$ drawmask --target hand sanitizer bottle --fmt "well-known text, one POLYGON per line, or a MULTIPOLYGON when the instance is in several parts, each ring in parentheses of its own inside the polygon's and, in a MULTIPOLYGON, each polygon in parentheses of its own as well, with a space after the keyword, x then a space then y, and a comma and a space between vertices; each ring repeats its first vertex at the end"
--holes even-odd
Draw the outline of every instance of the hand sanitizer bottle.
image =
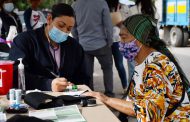
POLYGON ((22 58, 17 59, 21 62, 20 63, 18 66, 18 88, 24 91, 26 90, 25 85, 25 77, 24 70, 24 66, 22 62, 22 58))

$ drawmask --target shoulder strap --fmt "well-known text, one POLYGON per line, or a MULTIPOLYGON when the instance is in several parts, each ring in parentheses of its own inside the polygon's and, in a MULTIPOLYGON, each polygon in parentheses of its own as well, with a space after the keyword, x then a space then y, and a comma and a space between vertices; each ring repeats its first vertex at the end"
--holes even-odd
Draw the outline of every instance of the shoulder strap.
MULTIPOLYGON (((173 108, 167 110, 165 117, 169 116, 170 115, 180 106, 184 99, 185 95, 185 91, 184 82, 183 85, 183 89, 182 96, 179 102, 173 106, 173 108)), ((183 81, 182 80, 182 82, 183 82, 183 81)))

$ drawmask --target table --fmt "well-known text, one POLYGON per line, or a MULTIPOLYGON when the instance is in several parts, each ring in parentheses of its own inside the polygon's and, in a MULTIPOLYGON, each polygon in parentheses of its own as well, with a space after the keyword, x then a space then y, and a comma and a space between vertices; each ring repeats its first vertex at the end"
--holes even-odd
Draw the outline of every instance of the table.
MULTIPOLYGON (((97 106, 91 107, 83 107, 79 106, 79 110, 80 110, 84 118, 85 118, 87 122, 120 122, 118 118, 109 110, 107 106, 106 106, 101 102, 98 100, 97 101, 97 106)), ((8 101, 5 96, 0 96, 0 101, 2 106, 8 106, 8 101)), ((80 85, 78 86, 79 90, 91 90, 85 85, 80 85)), ((58 96, 62 94, 61 92, 46 92, 49 94, 56 96, 58 96)), ((9 118, 14 115, 7 114, 7 118, 9 118)))

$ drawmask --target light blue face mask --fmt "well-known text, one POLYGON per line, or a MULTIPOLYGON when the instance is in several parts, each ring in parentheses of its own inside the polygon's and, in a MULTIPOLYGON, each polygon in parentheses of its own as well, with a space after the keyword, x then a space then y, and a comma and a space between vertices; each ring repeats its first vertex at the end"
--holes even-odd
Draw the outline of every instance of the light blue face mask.
POLYGON ((7 12, 12 12, 14 8, 14 4, 12 3, 5 3, 3 6, 4 10, 7 12))
POLYGON ((49 35, 50 39, 57 43, 61 43, 67 40, 67 39, 69 35, 66 33, 60 30, 54 26, 53 27, 49 32, 49 35))

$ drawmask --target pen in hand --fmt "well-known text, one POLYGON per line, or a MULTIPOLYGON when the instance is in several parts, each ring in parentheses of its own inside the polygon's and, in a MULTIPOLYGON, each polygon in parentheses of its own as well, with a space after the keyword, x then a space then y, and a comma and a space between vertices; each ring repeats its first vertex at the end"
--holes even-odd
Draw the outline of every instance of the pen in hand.
POLYGON ((63 77, 62 78, 58 75, 57 75, 53 72, 48 70, 49 72, 50 74, 51 72, 51 76, 52 75, 56 78, 54 79, 53 79, 51 84, 51 88, 53 92, 60 92, 66 89, 66 87, 70 85, 71 83, 67 81, 67 79, 63 77))
POLYGON ((55 73, 51 71, 50 73, 56 78, 57 78, 61 77, 55 74, 55 73))
MULTIPOLYGON (((55 74, 54 72, 49 72, 56 78, 60 78, 60 76, 55 74)), ((74 85, 69 81, 67 81, 69 85, 74 85)))

